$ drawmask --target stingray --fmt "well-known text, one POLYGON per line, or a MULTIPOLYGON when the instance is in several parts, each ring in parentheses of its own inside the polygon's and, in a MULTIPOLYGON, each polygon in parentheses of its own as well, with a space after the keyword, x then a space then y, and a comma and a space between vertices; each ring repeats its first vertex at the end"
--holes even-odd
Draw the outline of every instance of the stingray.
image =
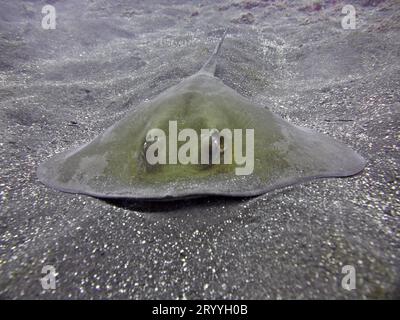
MULTIPOLYGON (((198 72, 163 92, 153 99, 140 104, 119 121, 92 140, 79 148, 57 154, 39 166, 37 172, 39 180, 46 185, 63 192, 76 193, 107 199, 163 200, 207 196, 223 196, 238 197, 255 196, 280 188, 319 178, 352 176, 362 171, 366 161, 348 146, 326 135, 291 124, 273 113, 268 108, 254 103, 223 83, 215 74, 217 60, 225 34, 211 56, 198 72), (177 162, 148 161, 147 152, 156 143, 176 139, 176 133, 187 128, 200 137, 197 146, 207 149, 209 162, 177 162), (238 174, 238 162, 224 162, 220 159, 241 149, 242 155, 246 147, 246 139, 233 144, 223 139, 230 136, 220 134, 224 130, 253 130, 252 150, 250 150, 253 166, 247 174, 238 174), (202 132, 203 128, 211 129, 206 140, 202 132), (154 130, 166 132, 165 136, 155 134, 154 130), (171 132, 171 120, 175 125, 175 131, 171 132), (220 162, 214 161, 214 155, 219 155, 220 162)), ((152 155, 169 160, 174 151, 160 144, 152 155)), ((190 149, 185 151, 192 159, 201 156, 190 149)), ((182 148, 187 140, 181 139, 174 148, 182 148)))

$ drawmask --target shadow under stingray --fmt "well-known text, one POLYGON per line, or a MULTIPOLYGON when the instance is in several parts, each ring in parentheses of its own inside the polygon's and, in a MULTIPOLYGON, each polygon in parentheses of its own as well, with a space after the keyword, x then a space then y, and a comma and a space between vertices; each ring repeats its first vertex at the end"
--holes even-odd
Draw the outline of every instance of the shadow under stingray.
POLYGON ((111 205, 113 205, 131 211, 137 211, 145 213, 165 213, 182 215, 182 211, 190 214, 193 212, 218 208, 228 208, 247 201, 256 197, 240 197, 218 196, 208 196, 206 197, 201 197, 164 200, 148 200, 126 199, 111 199, 101 198, 99 199, 111 205))

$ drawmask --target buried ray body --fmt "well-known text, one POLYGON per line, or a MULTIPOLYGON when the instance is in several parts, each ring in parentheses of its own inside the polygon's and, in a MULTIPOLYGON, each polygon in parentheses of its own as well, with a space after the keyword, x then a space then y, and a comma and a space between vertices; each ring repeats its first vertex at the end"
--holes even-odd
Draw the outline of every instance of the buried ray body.
POLYGON ((161 165, 181 163, 185 165, 190 164, 214 165, 231 164, 234 162, 238 165, 244 164, 244 168, 235 168, 235 175, 248 175, 252 173, 254 168, 254 129, 246 129, 245 141, 242 140, 242 129, 233 129, 233 135, 231 129, 225 128, 220 131, 217 129, 200 129, 200 137, 194 129, 188 128, 182 129, 178 134, 177 129, 177 121, 169 121, 168 135, 161 129, 156 128, 151 130, 147 133, 144 145, 145 156, 147 164, 152 165, 162 164, 161 165), (242 146, 245 145, 245 155, 242 154, 242 146), (184 142, 178 149, 178 141, 184 142))
POLYGON ((241 196, 259 195, 274 189, 320 177, 342 177, 354 175, 365 167, 364 159, 345 145, 325 135, 290 124, 267 109, 255 104, 224 84, 214 76, 217 57, 223 38, 213 54, 200 71, 165 91, 151 101, 141 104, 125 117, 87 144, 77 149, 58 154, 39 166, 38 177, 45 184, 61 191, 85 194, 103 198, 168 199, 210 195, 241 196), (172 122, 174 134, 169 133, 172 122))

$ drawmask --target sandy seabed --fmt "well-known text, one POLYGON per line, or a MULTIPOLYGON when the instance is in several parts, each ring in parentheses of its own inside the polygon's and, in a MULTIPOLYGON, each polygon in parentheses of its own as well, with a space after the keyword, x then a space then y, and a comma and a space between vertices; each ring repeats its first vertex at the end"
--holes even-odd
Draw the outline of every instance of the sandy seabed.
POLYGON ((400 235, 399 141, 400 105, 400 5, 398 1, 352 1, 357 13, 356 30, 344 30, 341 25, 343 1, 200 1, 51 1, 57 12, 56 29, 47 31, 41 27, 43 1, 2 1, 0 6, 0 296, 5 299, 24 298, 136 298, 239 299, 314 298, 375 299, 400 297, 399 261, 400 235), (56 153, 86 143, 145 99, 149 99, 200 69, 226 27, 229 31, 217 66, 217 75, 223 82, 251 100, 263 105, 292 123, 325 133, 349 145, 368 161, 362 174, 346 179, 323 179, 283 189, 251 199, 210 198, 166 203, 108 202, 85 196, 62 193, 42 185, 35 176, 38 164, 56 153), (41 287, 42 267, 51 264, 57 271, 56 290, 46 290, 41 287), (349 291, 342 289, 342 268, 350 264, 356 269, 356 289, 349 291))

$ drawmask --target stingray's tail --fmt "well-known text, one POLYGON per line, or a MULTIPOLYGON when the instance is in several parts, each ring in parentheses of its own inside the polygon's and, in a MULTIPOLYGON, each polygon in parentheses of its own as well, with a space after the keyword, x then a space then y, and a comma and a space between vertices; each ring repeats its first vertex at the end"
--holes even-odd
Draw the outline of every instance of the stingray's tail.
POLYGON ((219 54, 220 50, 221 47, 227 33, 227 31, 226 29, 221 39, 215 48, 213 53, 206 63, 203 66, 200 70, 199 72, 203 72, 208 73, 214 75, 215 73, 217 62, 217 58, 219 54))

